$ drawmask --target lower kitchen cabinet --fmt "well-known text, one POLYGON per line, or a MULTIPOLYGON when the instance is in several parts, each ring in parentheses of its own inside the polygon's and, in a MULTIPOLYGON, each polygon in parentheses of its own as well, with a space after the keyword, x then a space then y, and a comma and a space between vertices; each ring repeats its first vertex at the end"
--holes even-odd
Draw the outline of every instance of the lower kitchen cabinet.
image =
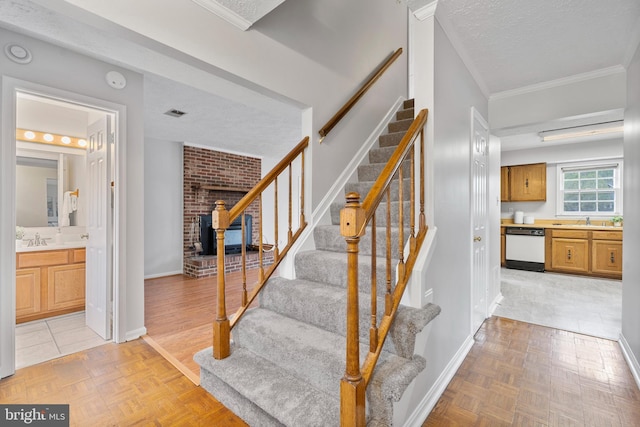
POLYGON ((622 237, 620 232, 593 232, 592 244, 591 248, 592 256, 592 271, 594 274, 611 276, 621 278, 622 274, 622 237))
POLYGON ((589 250, 588 240, 567 238, 552 238, 552 256, 551 269, 557 271, 563 271, 577 273, 589 273, 589 260, 588 256, 589 250))
POLYGON ((70 249, 16 253, 16 322, 20 323, 55 316, 85 309, 85 249, 74 248, 70 249))
POLYGON ((549 237, 547 248, 551 250, 547 258, 547 270, 559 272, 618 278, 622 278, 622 231, 597 231, 554 229, 548 233, 549 237))

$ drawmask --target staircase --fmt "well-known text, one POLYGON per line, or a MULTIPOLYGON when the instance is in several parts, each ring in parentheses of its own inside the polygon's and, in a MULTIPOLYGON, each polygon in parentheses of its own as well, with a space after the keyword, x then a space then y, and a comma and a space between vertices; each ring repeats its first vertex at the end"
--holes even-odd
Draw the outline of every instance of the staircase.
MULTIPOLYGON (((340 422, 340 381, 345 371, 345 357, 347 260, 345 238, 340 234, 339 213, 345 201, 339 201, 331 206, 332 225, 317 225, 313 231, 316 249, 296 254, 295 262, 296 279, 271 278, 260 295, 259 308, 248 310, 234 329, 230 357, 219 360, 213 359, 211 347, 196 354, 195 359, 201 366, 201 385, 251 426, 338 426, 340 422)), ((367 390, 367 423, 372 426, 391 425, 393 418, 393 402, 399 401, 407 386, 427 365, 423 357, 414 354, 415 337, 440 311, 440 307, 430 304, 421 309, 400 307, 367 390)), ((396 121, 388 125, 388 133, 379 138, 379 147, 369 151, 369 163, 358 167, 358 182, 347 184, 345 191, 366 194, 414 119, 413 101, 406 101, 403 109, 397 112, 396 121)), ((386 252, 386 230, 381 228, 374 243, 369 230, 361 239, 359 276, 360 290, 360 357, 362 362, 369 351, 370 301, 369 289, 372 245, 376 245, 378 255, 386 252)), ((381 319, 384 308, 384 286, 378 286, 378 315, 381 319)), ((380 257, 376 265, 379 277, 385 277, 385 259, 380 257)), ((399 204, 397 185, 392 190, 392 204, 399 204)), ((397 242, 399 229, 392 228, 392 242, 397 242)), ((387 204, 382 204, 378 212, 383 215, 387 204)), ((392 225, 399 222, 392 216, 392 225)))

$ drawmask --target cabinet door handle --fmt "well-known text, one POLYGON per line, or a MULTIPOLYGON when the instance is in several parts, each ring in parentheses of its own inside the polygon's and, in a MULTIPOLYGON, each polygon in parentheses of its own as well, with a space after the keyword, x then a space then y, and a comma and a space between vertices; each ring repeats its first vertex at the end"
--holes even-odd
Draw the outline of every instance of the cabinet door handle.
POLYGON ((479 236, 475 236, 473 240, 475 241, 473 242, 479 242, 483 239, 479 236))
POLYGON ((529 185, 528 179, 527 177, 525 180, 525 187, 528 188, 528 183, 529 185))
POLYGON ((572 254, 571 256, 571 251, 569 248, 567 251, 567 259, 570 260, 571 260, 572 254))
POLYGON ((610 261, 611 263, 615 263, 615 259, 614 252, 611 252, 610 255, 610 261))

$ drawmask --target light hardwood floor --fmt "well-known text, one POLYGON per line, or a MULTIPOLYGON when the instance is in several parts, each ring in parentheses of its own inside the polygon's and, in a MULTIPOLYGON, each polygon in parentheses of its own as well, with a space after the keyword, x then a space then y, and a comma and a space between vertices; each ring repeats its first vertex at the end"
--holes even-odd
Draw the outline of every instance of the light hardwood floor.
MULTIPOLYGON (((476 342, 459 370, 424 424, 428 426, 534 426, 640 426, 640 393, 616 342, 501 318, 493 317, 487 320, 476 335, 476 342)), ((241 426, 246 424, 201 388, 195 385, 142 339, 122 344, 109 344, 19 370, 14 376, 0 380, 0 403, 69 403, 71 412, 71 426, 181 425, 188 426, 241 426)), ((147 286, 156 286, 148 296, 148 316, 156 317, 156 336, 165 336, 167 346, 186 347, 199 325, 192 317, 199 313, 209 330, 214 300, 194 296, 214 290, 215 279, 191 279, 178 276, 147 281, 147 286), (184 334, 174 332, 172 325, 184 334)), ((196 345, 196 351, 211 344, 208 335, 204 346, 196 345)), ((147 318, 148 325, 152 325, 154 320, 147 318)))
POLYGON ((617 342, 498 317, 487 319, 476 335, 474 345, 423 426, 596 426, 640 426, 640 393, 617 342))
MULTIPOLYGON (((196 384, 199 385, 199 366, 192 360, 195 353, 212 345, 212 324, 216 316, 217 278, 213 277, 195 279, 184 275, 176 275, 145 280, 145 325, 147 329, 147 341, 196 384)), ((239 273, 226 274, 226 292, 227 316, 231 316, 241 305, 243 276, 239 273)), ((246 273, 246 283, 254 284, 258 276, 256 269, 246 273)))

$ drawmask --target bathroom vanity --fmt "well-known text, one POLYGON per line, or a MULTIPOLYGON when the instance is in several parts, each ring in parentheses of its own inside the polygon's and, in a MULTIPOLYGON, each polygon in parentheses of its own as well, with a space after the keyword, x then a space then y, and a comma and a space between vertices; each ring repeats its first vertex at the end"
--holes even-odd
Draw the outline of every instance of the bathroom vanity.
POLYGON ((16 322, 20 323, 85 310, 85 254, 84 241, 76 244, 68 244, 34 248, 30 247, 19 249, 16 254, 16 322))

